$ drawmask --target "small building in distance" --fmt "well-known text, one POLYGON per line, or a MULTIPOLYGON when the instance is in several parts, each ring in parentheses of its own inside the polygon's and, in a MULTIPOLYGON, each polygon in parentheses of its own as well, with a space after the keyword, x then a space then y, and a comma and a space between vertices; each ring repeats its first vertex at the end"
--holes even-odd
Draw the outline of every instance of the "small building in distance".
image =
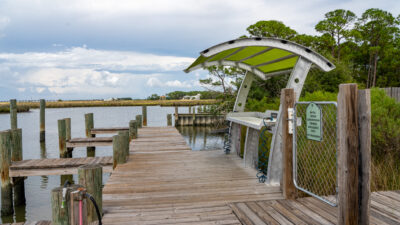
POLYGON ((200 100, 201 94, 200 93, 194 96, 189 96, 187 95, 182 98, 184 100, 200 100))
POLYGON ((166 100, 166 96, 165 95, 161 95, 163 96, 160 96, 160 100, 166 100))

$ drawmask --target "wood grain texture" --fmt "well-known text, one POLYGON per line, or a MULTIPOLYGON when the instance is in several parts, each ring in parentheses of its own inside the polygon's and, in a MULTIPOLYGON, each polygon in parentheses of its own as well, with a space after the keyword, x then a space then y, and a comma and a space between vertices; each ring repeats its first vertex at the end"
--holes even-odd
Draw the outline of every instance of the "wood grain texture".
POLYGON ((129 130, 129 127, 101 127, 99 128, 92 128, 91 130, 91 134, 111 134, 118 133, 120 131, 129 130))

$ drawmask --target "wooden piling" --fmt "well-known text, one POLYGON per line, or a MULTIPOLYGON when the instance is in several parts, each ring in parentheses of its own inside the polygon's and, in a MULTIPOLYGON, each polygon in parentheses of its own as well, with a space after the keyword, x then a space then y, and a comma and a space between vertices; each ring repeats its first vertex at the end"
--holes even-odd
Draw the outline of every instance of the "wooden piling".
POLYGON ((11 133, 8 129, 8 131, 4 131, 0 132, 0 163, 1 185, 1 215, 4 216, 11 215, 13 214, 12 187, 10 180, 9 173, 9 169, 11 162, 11 133))
POLYGON ((10 117, 11 125, 11 129, 17 129, 17 104, 16 99, 11 99, 10 102, 10 117))
POLYGON ((129 123, 129 134, 130 140, 135 139, 136 139, 138 134, 137 131, 137 124, 136 120, 131 120, 129 123))
MULTIPOLYGON (((87 193, 93 196, 98 206, 100 213, 102 213, 102 176, 103 174, 101 165, 86 165, 78 168, 78 180, 79 184, 86 188, 87 193)), ((95 207, 91 202, 87 207, 87 218, 89 223, 93 222, 98 220, 95 207)))
POLYGON ((123 152, 123 157, 126 159, 125 162, 128 160, 129 154, 129 132, 127 131, 119 131, 118 134, 119 135, 124 137, 123 143, 122 154, 123 152))
POLYGON ((288 109, 294 107, 295 97, 294 89, 282 89, 281 93, 282 113, 282 143, 283 155, 282 159, 283 169, 283 175, 282 184, 283 194, 286 199, 296 199, 296 190, 293 181, 293 134, 289 134, 289 120, 288 109))
POLYGON ((147 106, 142 106, 142 117, 143 115, 142 120, 143 118, 142 124, 143 126, 147 126, 147 106))
POLYGON ((77 190, 70 193, 70 200, 69 207, 70 205, 69 215, 70 225, 88 225, 89 223, 87 215, 88 215, 88 206, 91 204, 88 204, 89 199, 87 199, 86 194, 86 190, 82 188, 77 190), (80 217, 80 213, 82 213, 82 217, 80 217))
MULTIPOLYGON (((85 114, 85 133, 87 138, 96 137, 94 136, 96 135, 91 133, 91 129, 94 128, 94 122, 93 113, 89 113, 85 114)), ((95 147, 87 147, 87 157, 95 157, 95 147)))
MULTIPOLYGON (((23 158, 22 137, 22 129, 16 129, 10 131, 11 133, 11 161, 21 161, 23 158)), ((24 205, 26 201, 25 197, 24 178, 14 178, 13 183, 14 200, 14 204, 15 206, 24 205)))
POLYGON ((124 150, 125 150, 126 142, 125 144, 126 137, 123 135, 118 135, 120 134, 113 136, 113 170, 118 164, 122 164, 126 162, 126 154, 124 150))
POLYGON ((176 127, 178 124, 178 117, 179 111, 178 113, 178 108, 176 105, 175 108, 174 119, 175 123, 174 123, 176 127))
POLYGON ((172 126, 172 114, 167 114, 167 126, 172 126))
POLYGON ((190 105, 188 108, 188 112, 190 115, 192 107, 190 105))
POLYGON ((136 115, 136 119, 138 127, 138 128, 142 128, 142 121, 143 123, 142 119, 142 115, 136 115))
MULTIPOLYGON (((66 125, 66 141, 72 140, 71 139, 71 118, 64 118, 66 125)), ((67 148, 68 156, 69 158, 73 158, 72 157, 73 148, 67 148)))
POLYGON ((65 186, 65 191, 63 196, 63 189, 64 187, 59 187, 52 189, 51 194, 52 219, 52 225, 70 225, 70 207, 71 209, 70 200, 70 193, 77 190, 77 189, 81 187, 81 186, 76 185, 72 185, 68 187, 66 187, 65 186))
POLYGON ((66 145, 66 122, 64 119, 60 119, 59 121, 58 119, 58 126, 59 144, 59 148, 60 158, 66 158, 68 157, 68 153, 66 145))
POLYGON ((46 103, 44 99, 40 99, 40 142, 44 142, 45 140, 45 111, 46 103))

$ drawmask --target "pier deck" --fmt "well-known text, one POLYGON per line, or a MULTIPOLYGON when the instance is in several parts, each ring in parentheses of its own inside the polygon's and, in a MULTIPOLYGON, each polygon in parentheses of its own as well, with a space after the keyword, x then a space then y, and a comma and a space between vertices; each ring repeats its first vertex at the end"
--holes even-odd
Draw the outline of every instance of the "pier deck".
POLYGON ((67 141, 66 146, 68 148, 83 147, 87 147, 106 146, 112 146, 112 143, 113 137, 94 137, 92 138, 73 138, 67 141))
POLYGON ((216 151, 188 151, 188 147, 183 138, 175 128, 171 127, 163 128, 144 128, 139 130, 139 136, 131 144, 131 156, 126 164, 118 165, 111 175, 103 190, 103 207, 105 211, 104 224, 241 224, 227 203, 254 200, 261 200, 282 199, 282 194, 278 187, 267 187, 263 184, 258 183, 255 170, 250 168, 243 168, 241 160, 235 154, 227 155, 220 150, 216 151))
POLYGON ((128 131, 129 129, 129 127, 110 127, 106 128, 92 128, 91 130, 91 134, 115 134, 119 132, 120 131, 128 131))
POLYGON ((92 157, 84 158, 58 158, 36 159, 24 160, 12 163, 9 170, 10 177, 20 177, 33 176, 54 175, 77 174, 78 168, 83 165, 96 164, 100 164, 103 168, 103 172, 112 172, 113 161, 112 157, 92 157))

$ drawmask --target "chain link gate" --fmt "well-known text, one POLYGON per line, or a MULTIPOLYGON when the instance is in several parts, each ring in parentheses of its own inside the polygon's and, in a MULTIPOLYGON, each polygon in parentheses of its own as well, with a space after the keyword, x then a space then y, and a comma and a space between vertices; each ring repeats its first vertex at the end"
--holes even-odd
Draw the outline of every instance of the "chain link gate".
POLYGON ((337 206, 338 198, 337 161, 337 106, 336 102, 296 102, 294 107, 293 118, 294 122, 293 137, 293 165, 294 183, 296 188, 333 206, 337 206))

